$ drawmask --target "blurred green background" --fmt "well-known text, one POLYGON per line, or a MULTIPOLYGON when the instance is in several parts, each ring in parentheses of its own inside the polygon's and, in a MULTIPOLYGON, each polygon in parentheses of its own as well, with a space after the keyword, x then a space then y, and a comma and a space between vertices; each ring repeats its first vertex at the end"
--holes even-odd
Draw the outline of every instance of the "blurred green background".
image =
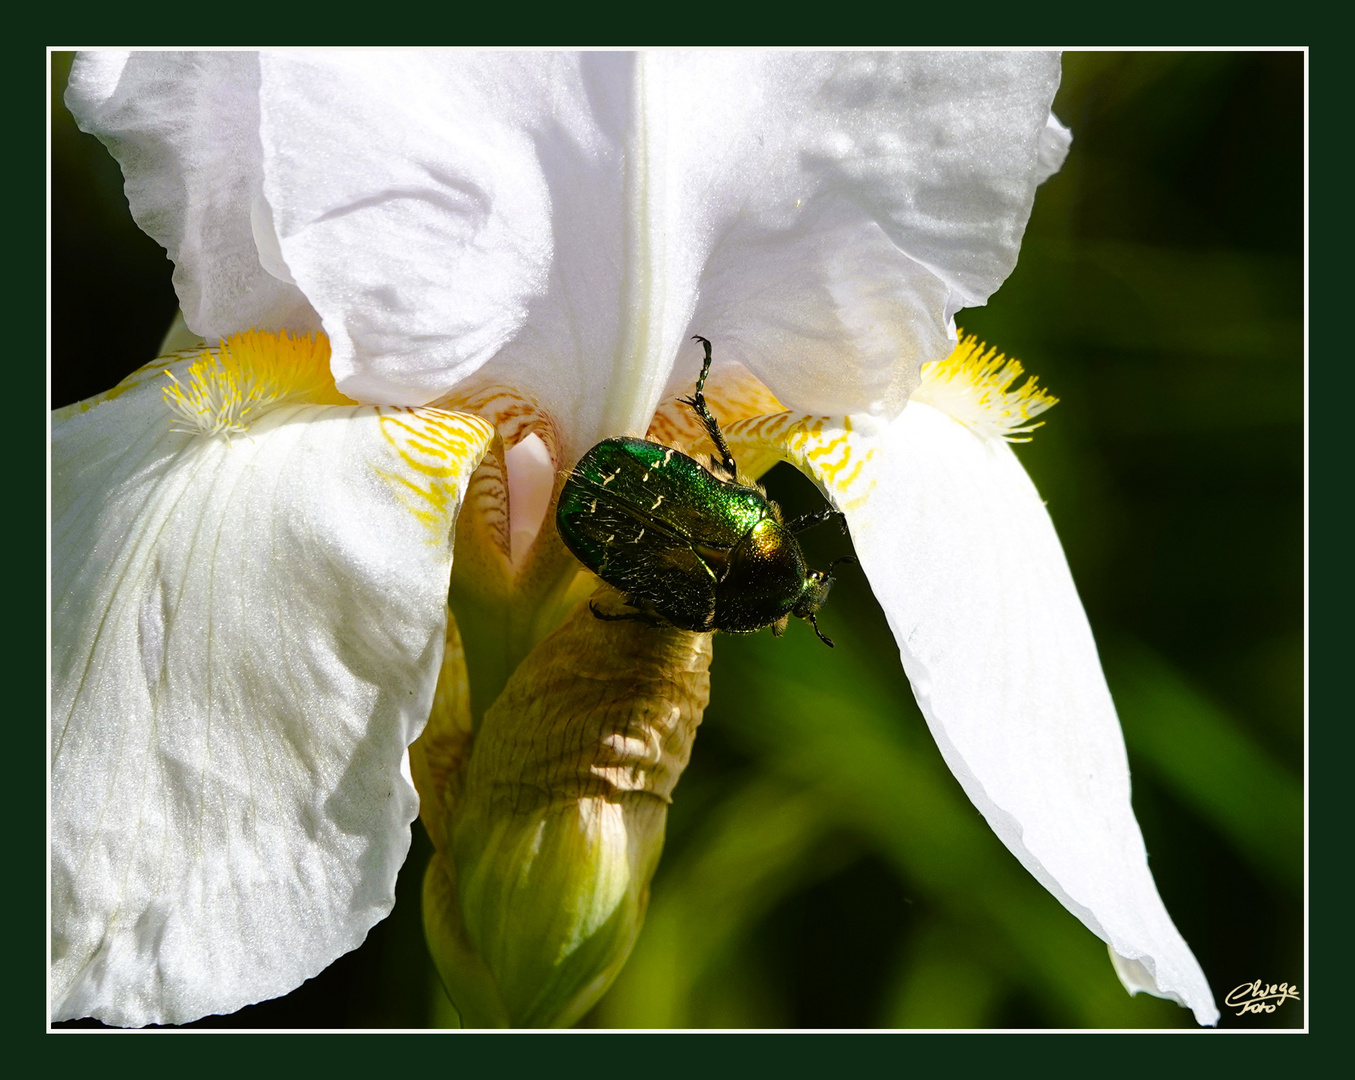
MULTIPOLYGON (((1236 985, 1258 979, 1307 987, 1304 959, 1304 650, 1303 55, 1298 53, 1068 53, 1055 111, 1075 134, 1067 165, 1040 190, 1016 271, 986 308, 962 313, 961 326, 1022 361, 1062 400, 1020 455, 1050 507, 1091 620, 1128 741, 1135 805, 1161 895, 1221 999, 1236 985)), ((1101 943, 1036 884, 998 842, 945 767, 910 696, 893 641, 862 577, 847 568, 821 623, 839 647, 830 652, 799 622, 779 641, 766 634, 717 640, 711 705, 671 810, 668 839, 645 928, 629 964, 584 1027, 1191 1027, 1190 1014, 1171 1003, 1123 993, 1101 943)), ((152 356, 176 308, 164 253, 130 222, 116 165, 93 138, 80 134, 60 103, 70 57, 53 61, 51 340, 53 407, 99 392, 152 356)), ((200 1023, 203 1027, 420 1027, 453 1019, 422 946, 418 885, 430 846, 419 829, 393 914, 361 947, 288 997, 200 1023)), ((767 484, 791 515, 822 505, 808 481, 781 465, 767 484)), ((1305 1004, 1290 1002, 1268 1016, 1223 1014, 1223 1027, 1302 1027, 1305 1004)), ((847 539, 826 528, 806 535, 813 565, 846 552, 847 539)))

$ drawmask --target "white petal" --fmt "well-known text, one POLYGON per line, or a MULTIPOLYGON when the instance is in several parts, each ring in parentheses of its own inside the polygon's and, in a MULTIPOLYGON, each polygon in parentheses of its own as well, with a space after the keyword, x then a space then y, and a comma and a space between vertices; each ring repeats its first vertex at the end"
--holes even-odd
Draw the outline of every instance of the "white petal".
POLYGON ((586 158, 600 152, 572 57, 546 53, 500 54, 415 52, 263 53, 260 130, 266 165, 265 189, 288 268, 323 318, 332 343, 340 388, 364 401, 429 402, 479 368, 523 328, 533 298, 544 291, 552 256, 551 195, 535 136, 573 142, 577 117, 586 158))
POLYGON ((955 310, 984 301, 1012 269, 1037 182, 1055 165, 1049 105, 1058 82, 1058 57, 1040 53, 611 53, 307 52, 253 56, 152 54, 117 63, 97 57, 78 66, 70 99, 84 125, 102 134, 123 162, 138 219, 175 257, 190 325, 204 333, 274 325, 298 286, 331 335, 340 387, 361 401, 428 402, 470 379, 513 387, 559 421, 575 454, 604 434, 643 430, 660 399, 689 385, 699 354, 677 356, 693 331, 714 339, 724 360, 740 361, 789 406, 818 411, 898 412, 926 362, 948 353, 955 310))
POLYGON ((819 54, 662 52, 650 54, 284 54, 264 57, 262 89, 266 184, 287 263, 333 336, 340 387, 364 400, 431 400, 480 369, 482 380, 515 387, 561 421, 581 450, 603 434, 642 429, 661 397, 691 383, 692 370, 668 374, 691 331, 716 339, 725 360, 741 360, 785 402, 810 409, 900 410, 922 363, 948 354, 954 310, 984 301, 1011 270, 1033 197, 1059 61, 1048 54, 819 54))
POLYGON ((1060 169, 1069 151, 1072 140, 1072 132, 1050 112, 1039 144, 1036 183, 1042 183, 1060 169))
POLYGON ((953 343, 952 317, 959 308, 983 303, 1013 269, 1037 184, 1040 142, 1059 77, 1058 56, 1044 53, 907 53, 725 53, 666 56, 674 85, 690 88, 668 124, 672 170, 687 178, 680 187, 693 220, 667 222, 667 232, 685 243, 712 238, 691 328, 716 342, 723 355, 742 362, 790 408, 823 413, 898 413, 915 385, 921 364, 947 356, 953 343))
POLYGON ((859 417, 846 422, 787 418, 734 425, 732 439, 780 439, 794 461, 822 483, 833 503, 845 512, 860 561, 895 635, 913 690, 946 762, 993 829, 1028 870, 1117 954, 1116 967, 1130 992, 1145 990, 1189 1005, 1200 1024, 1215 1024, 1219 1015, 1204 975, 1162 904, 1149 870, 1144 844, 1131 808, 1128 766, 1123 739, 1086 618, 1050 519, 1034 487, 1005 441, 984 439, 941 412, 915 400, 892 424, 859 417))
POLYGON ((407 851, 418 799, 401 765, 428 714, 444 642, 452 526, 466 480, 493 434, 478 418, 425 410, 282 403, 232 439, 177 433, 151 368, 100 400, 63 410, 53 420, 52 1016, 57 1019, 92 1015, 119 1025, 186 1021, 287 992, 357 945, 392 906, 395 877, 407 851))
POLYGON ((81 128, 99 136, 122 165, 131 211, 139 226, 161 245, 175 265, 174 284, 187 324, 194 332, 212 341, 249 328, 320 330, 318 318, 300 291, 264 268, 257 248, 251 212, 262 191, 262 154, 258 130, 258 58, 254 53, 145 53, 95 52, 79 54, 73 66, 65 100, 81 128))

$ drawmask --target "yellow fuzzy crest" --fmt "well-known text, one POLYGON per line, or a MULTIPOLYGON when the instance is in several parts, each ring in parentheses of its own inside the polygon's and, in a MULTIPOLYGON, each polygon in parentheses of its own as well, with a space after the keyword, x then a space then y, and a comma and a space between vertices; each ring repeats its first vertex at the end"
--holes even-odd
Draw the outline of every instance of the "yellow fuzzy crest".
POLYGON ((252 422, 271 407, 284 402, 312 404, 355 404, 337 391, 329 365, 330 351, 327 335, 293 337, 285 332, 273 333, 250 330, 223 340, 217 349, 204 351, 188 368, 182 381, 172 370, 164 372, 170 384, 162 388, 163 398, 174 416, 174 429, 188 434, 245 434, 252 422))
POLYGON ((925 365, 922 370, 922 382, 911 398, 937 408, 984 436, 1014 442, 1028 442, 1030 433, 1044 422, 1030 422, 1059 400, 1037 385, 1033 375, 1013 390, 1012 385, 1025 372, 1022 363, 982 344, 973 335, 965 336, 947 359, 925 365))

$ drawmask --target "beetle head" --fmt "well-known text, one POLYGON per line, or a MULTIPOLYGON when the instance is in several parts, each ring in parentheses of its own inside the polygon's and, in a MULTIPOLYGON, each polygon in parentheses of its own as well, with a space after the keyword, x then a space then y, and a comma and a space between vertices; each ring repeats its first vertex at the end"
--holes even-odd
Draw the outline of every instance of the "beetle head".
POLYGON ((856 564, 857 560, 851 556, 844 556, 834 561, 826 572, 812 569, 806 573, 801 595, 792 611, 795 616, 809 621, 818 637, 831 648, 835 645, 817 626, 815 614, 826 601, 834 581, 833 570, 839 564, 845 562, 856 564))

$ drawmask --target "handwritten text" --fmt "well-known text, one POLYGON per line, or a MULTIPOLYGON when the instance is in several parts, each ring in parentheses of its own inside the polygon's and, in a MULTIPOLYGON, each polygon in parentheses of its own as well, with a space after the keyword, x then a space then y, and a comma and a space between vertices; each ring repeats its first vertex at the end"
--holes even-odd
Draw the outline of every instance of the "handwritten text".
POLYGON ((1298 988, 1287 983, 1275 984, 1267 984, 1260 980, 1236 986, 1225 998, 1225 1006, 1239 1009, 1235 1015, 1240 1016, 1249 1013, 1273 1013, 1277 1007, 1286 1000, 1299 1000, 1300 994, 1298 988))

